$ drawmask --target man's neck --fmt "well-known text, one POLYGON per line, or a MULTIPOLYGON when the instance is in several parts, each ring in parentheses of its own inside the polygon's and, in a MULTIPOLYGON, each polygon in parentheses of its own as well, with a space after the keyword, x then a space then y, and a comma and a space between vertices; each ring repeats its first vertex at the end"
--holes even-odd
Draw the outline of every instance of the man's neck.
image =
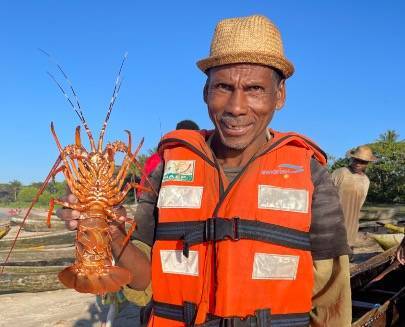
POLYGON ((250 144, 244 149, 238 150, 229 148, 222 144, 219 138, 218 139, 214 133, 210 143, 210 146, 216 157, 219 164, 224 168, 234 168, 241 167, 245 166, 248 162, 263 146, 268 140, 269 136, 267 134, 259 138, 250 144))
POLYGON ((354 174, 365 175, 365 172, 357 170, 355 170, 350 166, 348 166, 348 168, 350 171, 350 172, 354 174))

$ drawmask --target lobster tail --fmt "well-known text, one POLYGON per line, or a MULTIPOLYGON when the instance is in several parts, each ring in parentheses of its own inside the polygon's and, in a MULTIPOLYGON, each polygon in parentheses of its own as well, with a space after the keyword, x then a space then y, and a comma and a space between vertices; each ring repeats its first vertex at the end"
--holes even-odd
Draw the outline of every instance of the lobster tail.
POLYGON ((100 272, 89 272, 83 273, 74 265, 73 265, 66 268, 59 273, 58 277, 62 284, 69 288, 72 288, 81 293, 103 294, 109 292, 115 292, 121 289, 122 286, 128 284, 132 279, 132 274, 126 269, 116 266, 107 266, 100 272))
POLYGON ((66 268, 58 274, 59 279, 66 287, 74 289, 79 292, 84 293, 100 294, 117 291, 123 286, 131 282, 132 278, 131 272, 126 269, 117 266, 113 266, 113 261, 111 249, 111 237, 105 217, 103 213, 96 211, 94 212, 89 212, 89 217, 80 221, 77 229, 76 250, 76 260, 74 264, 66 268))

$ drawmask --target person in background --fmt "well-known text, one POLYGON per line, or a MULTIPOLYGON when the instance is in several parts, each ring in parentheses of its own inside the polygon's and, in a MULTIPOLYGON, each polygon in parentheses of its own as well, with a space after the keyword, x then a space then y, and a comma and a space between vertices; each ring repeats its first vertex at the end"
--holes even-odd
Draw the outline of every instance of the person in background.
MULTIPOLYGON (((143 186, 147 185, 146 180, 146 176, 148 176, 154 171, 161 161, 160 155, 156 152, 155 152, 146 160, 143 168, 144 170, 141 177, 139 184, 143 186)), ((183 120, 178 122, 176 126, 176 130, 182 130, 180 129, 189 130, 199 130, 199 126, 194 121, 190 120, 183 120)), ((136 193, 138 201, 142 192, 139 188, 136 193)))
POLYGON ((349 246, 353 249, 359 229, 359 221, 360 211, 365 201, 368 191, 370 182, 369 179, 365 173, 366 169, 370 162, 376 161, 377 159, 373 154, 371 148, 367 146, 360 146, 355 149, 348 152, 350 159, 349 166, 336 169, 331 176, 334 184, 337 188, 344 215, 344 219, 349 246))

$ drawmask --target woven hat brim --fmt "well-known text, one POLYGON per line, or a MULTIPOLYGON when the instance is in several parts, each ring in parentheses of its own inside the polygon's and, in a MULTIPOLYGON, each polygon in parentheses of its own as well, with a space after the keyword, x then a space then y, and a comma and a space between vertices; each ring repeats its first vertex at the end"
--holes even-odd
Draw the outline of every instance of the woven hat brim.
POLYGON ((211 68, 229 64, 243 63, 252 64, 261 64, 267 66, 273 67, 281 71, 286 79, 290 77, 294 72, 294 67, 292 63, 287 60, 287 59, 269 54, 253 52, 242 52, 236 53, 214 56, 203 59, 197 62, 197 66, 205 73, 209 69, 211 68))
POLYGON ((350 152, 349 150, 348 155, 349 157, 357 159, 364 161, 370 162, 374 162, 378 160, 378 158, 374 156, 370 157, 372 158, 367 158, 357 155, 353 152, 350 152))

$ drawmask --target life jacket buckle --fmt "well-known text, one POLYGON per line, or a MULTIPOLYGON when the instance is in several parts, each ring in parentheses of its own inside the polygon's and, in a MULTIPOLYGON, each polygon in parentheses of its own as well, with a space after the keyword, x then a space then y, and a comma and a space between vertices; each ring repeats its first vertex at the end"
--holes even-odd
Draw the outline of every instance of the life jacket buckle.
POLYGON ((206 220, 204 228, 204 241, 218 241, 226 239, 239 240, 239 229, 240 217, 228 218, 223 218, 218 217, 214 218, 210 218, 206 220))

